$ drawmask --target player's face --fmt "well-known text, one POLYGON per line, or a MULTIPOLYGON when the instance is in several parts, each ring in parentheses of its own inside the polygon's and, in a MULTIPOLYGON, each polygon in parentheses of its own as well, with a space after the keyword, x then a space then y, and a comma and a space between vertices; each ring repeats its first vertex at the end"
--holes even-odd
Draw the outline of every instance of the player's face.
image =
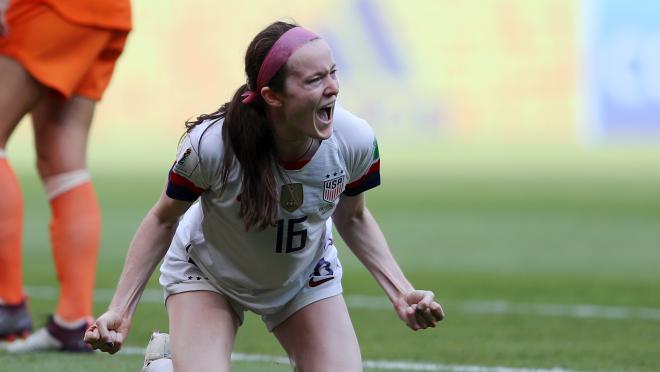
POLYGON ((332 125, 335 103, 339 91, 335 63, 329 46, 323 39, 317 39, 306 44, 293 53, 287 62, 287 75, 282 100, 282 111, 286 125, 286 130, 292 138, 304 136, 320 139, 328 139, 332 133, 332 125))

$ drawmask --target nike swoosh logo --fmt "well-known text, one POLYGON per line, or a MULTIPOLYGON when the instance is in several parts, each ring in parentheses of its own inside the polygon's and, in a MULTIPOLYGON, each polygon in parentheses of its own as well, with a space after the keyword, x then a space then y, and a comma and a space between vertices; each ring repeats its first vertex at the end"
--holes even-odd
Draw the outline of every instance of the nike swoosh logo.
POLYGON ((313 277, 309 279, 308 285, 311 287, 316 287, 320 285, 333 279, 334 279, 334 276, 330 277, 328 277, 318 280, 314 280, 314 278, 313 277))

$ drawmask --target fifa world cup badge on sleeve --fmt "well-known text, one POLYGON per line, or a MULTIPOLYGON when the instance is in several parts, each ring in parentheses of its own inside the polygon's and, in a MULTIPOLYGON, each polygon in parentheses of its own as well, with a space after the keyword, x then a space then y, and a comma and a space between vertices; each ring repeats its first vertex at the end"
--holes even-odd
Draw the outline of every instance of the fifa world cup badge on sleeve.
POLYGON ((197 157, 193 152, 193 151, 189 146, 177 160, 174 165, 174 172, 185 177, 190 177, 195 169, 198 165, 198 161, 197 157))

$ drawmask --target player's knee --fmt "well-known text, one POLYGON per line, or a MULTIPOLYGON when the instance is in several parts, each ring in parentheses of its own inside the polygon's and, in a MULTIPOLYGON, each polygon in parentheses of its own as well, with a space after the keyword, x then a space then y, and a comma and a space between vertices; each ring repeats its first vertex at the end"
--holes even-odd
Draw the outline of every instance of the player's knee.
POLYGON ((85 161, 65 161, 62 157, 38 155, 37 156, 36 165, 37 171, 43 181, 51 177, 85 168, 85 161))

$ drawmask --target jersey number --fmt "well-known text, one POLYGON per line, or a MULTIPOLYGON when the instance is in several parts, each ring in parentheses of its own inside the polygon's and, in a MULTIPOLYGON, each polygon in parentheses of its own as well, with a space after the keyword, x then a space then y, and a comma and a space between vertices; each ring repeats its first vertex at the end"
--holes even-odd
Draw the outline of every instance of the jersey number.
POLYGON ((296 225, 306 221, 307 216, 303 216, 303 217, 287 220, 286 243, 286 247, 284 247, 284 230, 285 220, 281 219, 277 221, 277 232, 276 253, 282 253, 283 249, 285 249, 285 253, 290 253, 304 249, 306 244, 307 236, 307 229, 296 230, 296 225), (294 239, 299 236, 298 245, 294 247, 294 239))

